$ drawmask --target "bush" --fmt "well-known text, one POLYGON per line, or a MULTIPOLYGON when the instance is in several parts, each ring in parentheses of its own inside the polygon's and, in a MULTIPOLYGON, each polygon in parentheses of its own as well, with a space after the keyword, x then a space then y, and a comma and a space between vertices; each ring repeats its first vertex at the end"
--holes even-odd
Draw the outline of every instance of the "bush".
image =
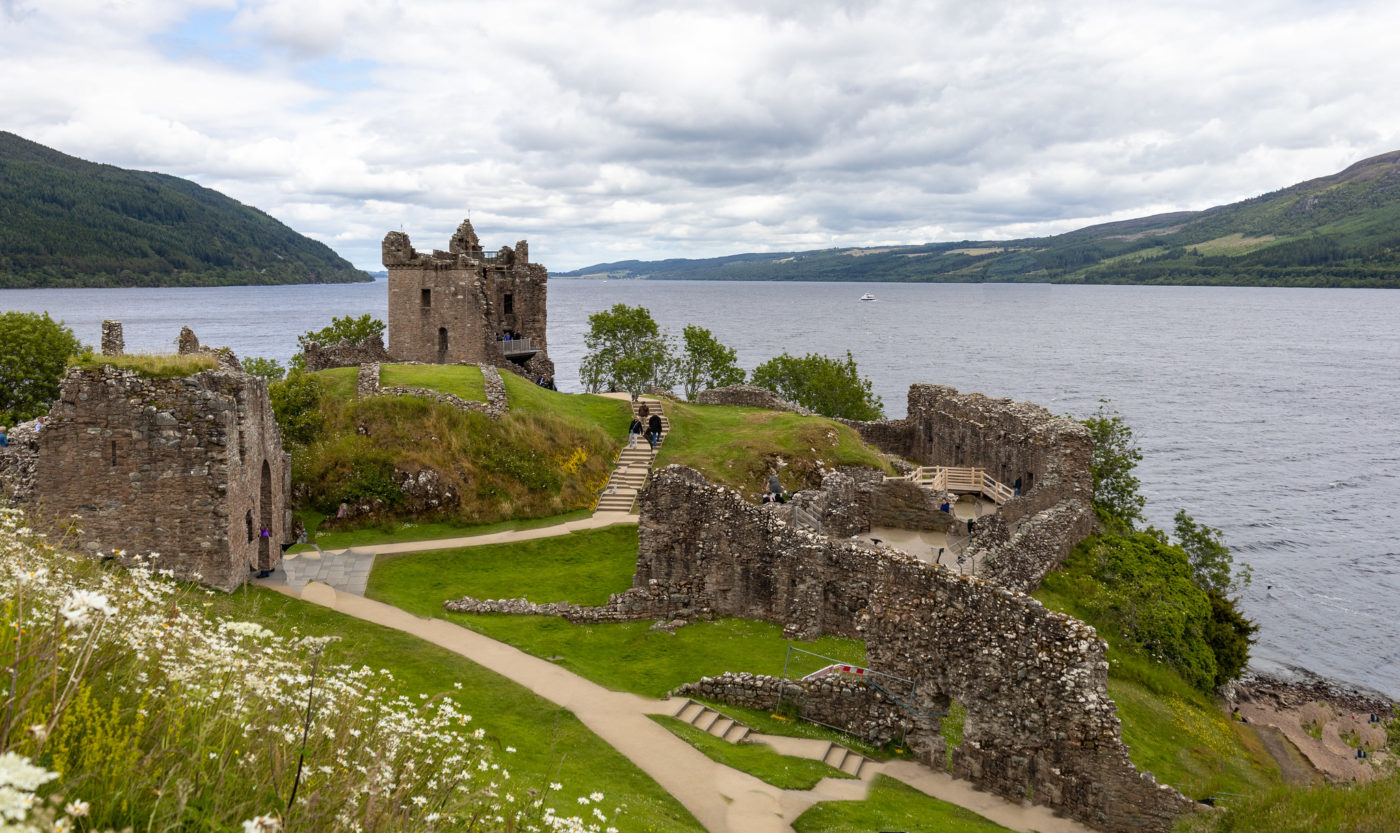
POLYGON ((1142 457, 1131 428, 1116 411, 1109 409, 1107 400, 1101 400, 1096 415, 1081 421, 1091 431, 1093 446, 1091 469, 1093 485, 1093 506, 1101 523, 1110 530, 1129 533, 1141 519, 1146 500, 1138 493, 1140 482, 1132 472, 1142 457))
POLYGON ((274 415, 281 429, 284 442, 290 445, 308 446, 323 429, 324 421, 321 409, 323 390, 321 383, 313 374, 293 373, 284 380, 269 384, 269 396, 274 415))
POLYGON ((70 328, 53 320, 46 314, 7 312, 0 315, 0 418, 5 426, 32 419, 47 412, 51 402, 57 398, 61 381, 69 361, 82 348, 70 328))
POLYGON ((780 396, 825 416, 857 420, 876 420, 883 417, 883 405, 879 396, 875 395, 869 379, 861 377, 851 354, 848 350, 844 361, 812 353, 799 358, 784 353, 756 367, 752 375, 752 384, 772 390, 780 396))

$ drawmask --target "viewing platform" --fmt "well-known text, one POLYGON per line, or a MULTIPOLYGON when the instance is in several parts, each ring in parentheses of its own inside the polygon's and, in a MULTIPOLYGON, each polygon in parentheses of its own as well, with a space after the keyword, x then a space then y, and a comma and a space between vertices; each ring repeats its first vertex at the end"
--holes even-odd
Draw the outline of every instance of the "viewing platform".
POLYGON ((922 466, 905 475, 885 478, 889 480, 906 480, 935 491, 945 491, 960 494, 976 494, 1001 506, 1015 496, 1015 490, 987 475, 984 469, 967 467, 922 466))

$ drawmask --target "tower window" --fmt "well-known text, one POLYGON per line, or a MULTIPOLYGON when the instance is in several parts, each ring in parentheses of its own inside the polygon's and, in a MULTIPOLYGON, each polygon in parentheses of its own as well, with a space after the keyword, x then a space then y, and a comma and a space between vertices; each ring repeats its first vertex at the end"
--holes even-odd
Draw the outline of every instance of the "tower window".
POLYGON ((420 301, 422 309, 426 310, 431 307, 431 288, 423 288, 421 291, 421 297, 420 301))
POLYGON ((513 314, 513 294, 508 293, 503 296, 503 309, 505 315, 513 314))

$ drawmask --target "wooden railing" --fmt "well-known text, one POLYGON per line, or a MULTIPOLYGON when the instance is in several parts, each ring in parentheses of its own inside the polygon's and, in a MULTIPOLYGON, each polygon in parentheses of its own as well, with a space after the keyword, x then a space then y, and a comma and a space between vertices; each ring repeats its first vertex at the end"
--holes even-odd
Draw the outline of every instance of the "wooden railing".
POLYGON ((1015 496, 1014 490, 990 477, 982 468, 932 466, 921 466, 903 477, 890 479, 904 479, 935 491, 978 494, 1000 505, 1005 503, 1015 496))
POLYGON ((517 338, 509 340, 502 340, 498 342, 506 356, 519 355, 538 352, 538 348, 532 347, 532 339, 528 338, 517 338))
POLYGON ((822 534, 822 525, 819 517, 797 505, 793 504, 791 508, 793 515, 794 525, 815 534, 822 534))

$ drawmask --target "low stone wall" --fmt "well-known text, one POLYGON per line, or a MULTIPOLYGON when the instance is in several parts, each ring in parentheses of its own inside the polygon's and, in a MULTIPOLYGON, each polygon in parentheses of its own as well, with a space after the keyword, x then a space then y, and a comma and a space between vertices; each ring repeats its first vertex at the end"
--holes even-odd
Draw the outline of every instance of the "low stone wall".
POLYGON ((34 420, 14 426, 8 432, 9 445, 0 447, 0 494, 21 505, 30 500, 34 492, 35 474, 39 453, 34 420))
POLYGON ((694 400, 697 404, 714 405, 727 405, 753 407, 771 410, 786 411, 808 416, 815 415, 809 409, 783 399, 770 390, 752 385, 735 385, 705 390, 698 393, 694 400))
POLYGON ((757 710, 774 711, 783 703, 795 707, 801 718, 836 727, 877 747, 905 736, 914 729, 914 722, 908 714, 877 689, 860 680, 849 677, 828 676, 812 680, 783 680, 770 676, 727 672, 720 675, 685 684, 670 693, 674 696, 690 696, 757 710))
POLYGON ((382 395, 402 395, 423 397, 442 403, 463 411, 483 413, 493 420, 498 420, 508 412, 509 404, 504 385, 497 368, 489 365, 480 365, 487 402, 466 401, 454 395, 429 389, 398 386, 382 387, 380 383, 381 366, 378 362, 361 365, 357 378, 356 396, 361 399, 382 395))
POLYGON ((314 342, 307 344, 304 351, 306 370, 311 372, 340 367, 346 367, 393 361, 385 348, 382 337, 375 334, 357 342, 344 340, 332 345, 324 345, 314 342))

